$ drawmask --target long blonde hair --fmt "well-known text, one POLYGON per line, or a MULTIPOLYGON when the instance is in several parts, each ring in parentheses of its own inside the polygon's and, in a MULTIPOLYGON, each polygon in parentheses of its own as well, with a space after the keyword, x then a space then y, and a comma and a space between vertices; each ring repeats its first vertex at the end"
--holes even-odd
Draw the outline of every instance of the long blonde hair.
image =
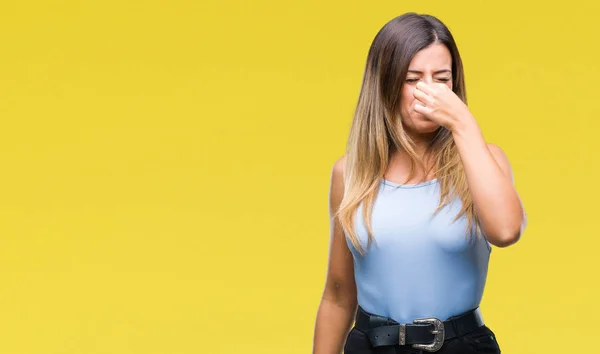
MULTIPOLYGON (((402 87, 411 60, 418 51, 436 42, 441 43, 449 49, 452 57, 452 70, 453 92, 466 104, 466 95, 463 65, 455 42, 448 28, 439 20, 433 16, 407 13, 389 21, 376 35, 368 53, 366 66, 358 101, 351 127, 346 149, 344 195, 336 214, 345 232, 356 249, 364 256, 365 250, 360 243, 354 224, 354 217, 361 202, 363 203, 362 217, 368 233, 368 248, 374 240, 371 222, 373 206, 379 190, 380 183, 389 164, 390 152, 396 149, 407 153, 410 159, 411 167, 408 180, 414 176, 415 168, 426 169, 415 151, 415 144, 406 133, 401 122, 400 109, 400 100, 402 87)), ((472 236, 472 229, 476 231, 477 237, 481 237, 481 229, 468 188, 466 178, 457 148, 449 130, 440 127, 426 149, 426 156, 431 156, 433 162, 432 167, 440 186, 440 201, 436 213, 457 196, 462 200, 462 207, 454 221, 466 214, 467 220, 467 233, 472 236)))

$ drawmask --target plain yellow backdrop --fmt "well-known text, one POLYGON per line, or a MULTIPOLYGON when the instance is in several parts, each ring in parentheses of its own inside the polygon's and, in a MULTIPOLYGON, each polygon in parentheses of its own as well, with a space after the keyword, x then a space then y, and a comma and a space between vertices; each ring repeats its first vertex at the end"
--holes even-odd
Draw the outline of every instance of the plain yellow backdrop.
POLYGON ((600 77, 597 20, 600 13, 598 2, 368 1, 60 1, 4 1, 0 6, 0 237, 0 354, 57 354, 310 353, 315 317, 324 283, 329 239, 328 194, 331 166, 343 153, 370 43, 379 29, 390 19, 408 11, 435 14, 451 28, 464 60, 469 105, 488 141, 503 147, 513 166, 517 186, 531 219, 527 230, 516 246, 493 250, 482 309, 487 325, 494 330, 505 354, 600 352, 595 341, 600 330, 598 267, 599 137, 598 100, 600 77))

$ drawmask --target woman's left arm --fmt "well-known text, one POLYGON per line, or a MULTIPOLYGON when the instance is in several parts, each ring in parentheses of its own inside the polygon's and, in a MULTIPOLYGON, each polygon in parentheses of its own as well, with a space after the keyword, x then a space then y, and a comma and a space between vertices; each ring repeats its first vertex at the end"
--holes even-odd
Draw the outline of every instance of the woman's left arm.
POLYGON ((469 189, 471 193, 475 209, 481 223, 482 228, 489 242, 499 247, 506 247, 518 241, 527 223, 527 219, 522 202, 514 186, 514 177, 509 161, 502 149, 494 144, 487 144, 484 139, 479 127, 475 120, 470 114, 460 119, 456 120, 451 129, 465 172, 469 189))
POLYGON ((514 186, 512 169, 505 154, 498 146, 486 143, 478 124, 466 105, 446 84, 438 84, 428 85, 419 81, 414 92, 414 97, 421 103, 415 105, 415 110, 435 122, 445 127, 451 131, 464 167, 468 185, 474 205, 475 210, 480 220, 481 226, 489 242, 499 247, 505 247, 513 244, 519 240, 527 223, 527 217, 520 198, 514 186))

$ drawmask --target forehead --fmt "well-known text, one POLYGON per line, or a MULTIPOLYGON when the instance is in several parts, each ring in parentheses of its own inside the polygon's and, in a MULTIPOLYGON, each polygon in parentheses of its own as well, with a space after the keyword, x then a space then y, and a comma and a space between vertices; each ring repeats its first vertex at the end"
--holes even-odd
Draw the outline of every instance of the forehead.
POLYGON ((452 60, 450 52, 445 45, 439 43, 435 43, 417 52, 411 61, 408 70, 416 70, 425 72, 446 69, 451 70, 452 60))

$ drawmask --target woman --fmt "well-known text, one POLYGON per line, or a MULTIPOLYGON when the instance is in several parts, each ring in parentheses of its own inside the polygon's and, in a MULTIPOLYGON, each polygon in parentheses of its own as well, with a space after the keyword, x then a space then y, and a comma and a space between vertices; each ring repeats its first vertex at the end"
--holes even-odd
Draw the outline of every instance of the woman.
POLYGON ((362 85, 345 155, 335 162, 332 170, 330 193, 331 236, 326 283, 316 318, 313 354, 358 353, 501 353, 493 331, 485 324, 479 306, 485 285, 491 246, 506 247, 518 241, 526 224, 526 216, 520 199, 513 185, 512 171, 506 156, 498 146, 486 143, 474 117, 467 108, 463 67, 454 39, 446 26, 434 16, 408 13, 389 21, 377 34, 369 51, 362 85))

